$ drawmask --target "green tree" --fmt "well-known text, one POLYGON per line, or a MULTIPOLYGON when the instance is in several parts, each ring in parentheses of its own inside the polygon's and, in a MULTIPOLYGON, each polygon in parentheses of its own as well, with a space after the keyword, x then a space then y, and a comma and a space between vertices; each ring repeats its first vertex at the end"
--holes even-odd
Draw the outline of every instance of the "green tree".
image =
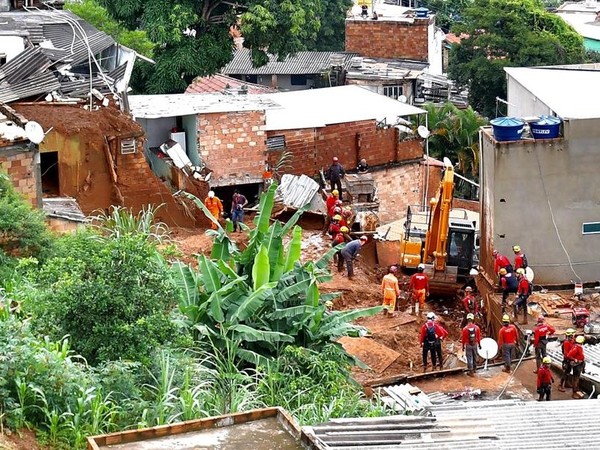
POLYGON ((203 76, 216 73, 232 59, 234 46, 230 27, 238 27, 244 37, 244 47, 251 49, 253 64, 262 65, 268 61, 268 52, 281 58, 313 46, 339 46, 342 41, 345 7, 350 0, 244 0, 236 2, 221 0, 147 0, 99 0, 112 16, 130 30, 144 29, 156 45, 154 58, 157 63, 148 79, 148 91, 152 93, 182 92, 195 76, 203 76), (323 41, 322 45, 319 36, 321 27, 323 41))
POLYGON ((473 3, 473 0, 426 0, 422 2, 422 6, 431 10, 436 16, 436 25, 443 29, 447 33, 454 24, 462 21, 462 12, 473 3))
POLYGON ((464 21, 451 29, 456 33, 465 33, 469 36, 452 48, 449 64, 449 76, 459 83, 469 87, 469 101, 474 109, 489 117, 495 116, 496 97, 506 98, 506 78, 503 68, 508 66, 527 67, 541 65, 568 64, 580 63, 585 60, 585 53, 582 39, 573 28, 556 15, 546 11, 539 0, 475 0, 472 6, 466 8, 463 14, 464 21))

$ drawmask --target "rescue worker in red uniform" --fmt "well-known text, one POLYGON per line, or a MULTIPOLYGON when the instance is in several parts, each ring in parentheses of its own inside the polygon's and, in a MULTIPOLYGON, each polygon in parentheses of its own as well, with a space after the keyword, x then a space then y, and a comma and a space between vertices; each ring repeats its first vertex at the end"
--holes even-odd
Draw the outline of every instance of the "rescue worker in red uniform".
POLYGON ((444 335, 445 331, 441 327, 432 320, 427 320, 427 322, 422 326, 420 336, 420 344, 422 348, 423 368, 423 372, 426 372, 428 367, 428 353, 431 353, 432 369, 435 371, 437 354, 435 349, 438 338, 444 335))
POLYGON ((503 325, 498 334, 498 344, 502 351, 504 362, 504 366, 503 371, 509 373, 511 372, 511 363, 515 347, 518 337, 518 333, 516 327, 510 323, 510 317, 505 314, 502 319, 502 323, 503 325))
POLYGON ((482 347, 480 346, 481 339, 481 332, 479 327, 474 322, 475 317, 473 313, 468 313, 467 316, 468 324, 463 328, 461 337, 462 349, 466 356, 468 369, 467 376, 473 377, 476 371, 477 353, 477 349, 482 347))
POLYGON ((417 272, 411 276, 410 281, 409 288, 411 289, 414 306, 414 311, 416 315, 420 315, 422 310, 423 310, 426 297, 429 296, 429 283, 428 276, 424 272, 425 268, 423 264, 419 264, 417 268, 417 272))
POLYGON ((506 269, 507 273, 513 273, 513 268, 508 258, 497 251, 499 250, 493 250, 494 264, 494 273, 499 274, 502 268, 506 269))
POLYGON ((571 367, 570 361, 567 356, 573 347, 575 343, 574 338, 575 330, 572 328, 570 328, 565 331, 565 338, 561 344, 562 354, 563 352, 562 371, 563 371, 558 388, 559 392, 565 392, 566 383, 568 379, 569 380, 572 368, 571 367))
POLYGON ((461 322, 461 327, 465 326, 468 320, 467 315, 472 313, 475 317, 479 312, 479 303, 473 294, 473 289, 468 285, 465 289, 465 296, 462 301, 464 310, 464 316, 461 322))
POLYGON ((547 356, 545 356, 542 361, 542 364, 537 372, 537 392, 539 395, 538 401, 543 401, 545 396, 546 401, 550 401, 551 397, 551 386, 554 381, 550 368, 551 358, 547 356))
POLYGON ((515 255, 514 260, 514 270, 518 270, 520 268, 527 269, 528 265, 527 257, 523 254, 519 245, 514 245, 513 247, 513 251, 515 255))
POLYGON ((532 285, 525 275, 525 271, 523 268, 519 268, 516 270, 518 283, 517 294, 517 298, 513 306, 514 318, 516 322, 518 319, 519 310, 522 309, 523 311, 523 322, 520 324, 527 324, 528 320, 527 303, 528 299, 532 292, 532 285))
POLYGON ((442 347, 443 341, 449 334, 445 327, 441 324, 439 320, 437 320, 435 315, 432 311, 427 314, 427 320, 432 320, 437 325, 438 325, 442 333, 438 337, 436 341, 435 348, 436 355, 440 370, 443 368, 443 364, 442 347))
POLYGON ((329 229, 331 222, 333 208, 334 208, 337 201, 339 201, 339 194, 338 190, 334 190, 327 196, 326 203, 326 207, 325 222, 323 230, 321 235, 326 235, 329 229))
POLYGON ((575 343, 569 352, 567 356, 570 362, 572 370, 572 398, 580 398, 577 394, 579 389, 579 380, 582 373, 585 367, 585 358, 583 349, 582 345, 585 341, 584 336, 580 335, 576 337, 575 343))
POLYGON ((332 238, 333 239, 341 230, 341 225, 340 223, 341 217, 338 213, 336 215, 332 217, 332 221, 329 228, 329 234, 332 238))
POLYGON ((501 268, 499 272, 500 276, 500 285, 502 289, 502 306, 506 305, 508 297, 511 293, 517 293, 518 287, 518 281, 514 273, 509 273, 505 268, 501 268))
POLYGON ((533 342, 535 350, 536 362, 536 369, 533 373, 537 373, 542 362, 543 358, 547 356, 546 349, 547 344, 548 340, 548 336, 554 334, 556 330, 550 325, 545 323, 545 319, 543 316, 539 316, 537 320, 537 325, 534 329, 534 340, 533 342))
MULTIPOLYGON (((346 243, 351 241, 352 239, 348 233, 349 231, 347 227, 343 226, 341 227, 340 228, 340 232, 335 235, 332 241, 332 247, 334 247, 340 244, 346 243)), ((338 263, 337 262, 340 255, 340 251, 339 252, 338 250, 334 256, 334 262, 338 263)))

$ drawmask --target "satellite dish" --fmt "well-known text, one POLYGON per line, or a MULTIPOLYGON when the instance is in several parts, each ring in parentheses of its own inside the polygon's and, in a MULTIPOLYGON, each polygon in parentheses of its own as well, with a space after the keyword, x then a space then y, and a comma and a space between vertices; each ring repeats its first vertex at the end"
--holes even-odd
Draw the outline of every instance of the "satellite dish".
POLYGON ((529 282, 533 282, 534 278, 535 275, 533 270, 529 267, 528 266, 525 270, 525 276, 529 282))
POLYGON ((450 168, 453 167, 451 160, 447 157, 444 157, 443 159, 443 163, 446 168, 450 168))
POLYGON ((28 139, 35 144, 39 144, 44 140, 45 134, 42 128, 38 122, 30 121, 25 124, 25 132, 28 139))
POLYGON ((483 338, 480 343, 480 347, 477 352, 479 356, 485 360, 485 368, 487 371, 487 364, 488 360, 495 358, 498 352, 498 344, 494 339, 490 338, 483 338))
POLYGON ((418 133, 421 138, 426 139, 429 137, 430 133, 430 132, 427 128, 427 127, 421 125, 421 126, 418 127, 417 130, 418 133))
POLYGON ((407 97, 405 95, 401 95, 398 97, 398 101, 403 102, 401 103, 406 103, 407 101, 407 97))

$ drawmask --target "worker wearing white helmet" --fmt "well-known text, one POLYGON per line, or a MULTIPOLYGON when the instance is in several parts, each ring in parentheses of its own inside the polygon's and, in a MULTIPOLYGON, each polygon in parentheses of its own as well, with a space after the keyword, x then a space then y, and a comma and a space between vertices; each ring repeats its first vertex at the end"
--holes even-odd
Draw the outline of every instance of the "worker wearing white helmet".
POLYGON ((411 291, 414 304, 414 311, 416 315, 420 315, 421 311, 423 310, 426 297, 429 296, 429 281, 428 277, 424 272, 425 267, 423 264, 419 264, 417 268, 417 273, 413 274, 410 279, 409 287, 411 291))

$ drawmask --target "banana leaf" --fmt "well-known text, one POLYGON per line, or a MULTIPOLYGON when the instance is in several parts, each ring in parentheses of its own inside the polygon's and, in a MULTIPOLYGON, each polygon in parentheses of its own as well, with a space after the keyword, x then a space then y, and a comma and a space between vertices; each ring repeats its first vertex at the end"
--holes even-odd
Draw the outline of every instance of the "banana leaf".
POLYGON ((282 236, 284 236, 288 233, 291 228, 295 226, 298 221, 303 213, 307 211, 310 207, 310 202, 309 202, 296 211, 292 217, 283 225, 282 232, 282 236))
POLYGON ((250 350, 238 348, 236 351, 236 355, 242 360, 254 365, 256 367, 264 367, 268 369, 273 363, 273 359, 262 355, 250 350))
POLYGON ((305 304, 310 306, 317 307, 319 304, 319 296, 320 296, 318 287, 316 282, 312 281, 314 282, 311 282, 307 290, 305 304))
POLYGON ((269 282, 270 274, 270 262, 267 248, 264 244, 261 245, 259 250, 255 257, 253 266, 252 271, 253 283, 253 287, 256 292, 259 288, 263 285, 269 282))
POLYGON ((241 324, 236 324, 228 328, 228 331, 233 332, 235 338, 250 342, 266 342, 271 344, 285 342, 293 342, 294 340, 292 337, 284 333, 271 331, 259 330, 249 326, 241 324))
POLYGON ((175 262, 171 267, 171 273, 177 287, 179 288, 181 303, 187 305, 195 304, 199 298, 198 275, 192 268, 185 264, 180 262, 175 262))
POLYGON ((258 233, 266 234, 268 231, 271 216, 274 203, 275 192, 277 188, 277 183, 272 183, 269 187, 267 191, 262 193, 261 195, 259 212, 255 219, 255 222, 258 233))
POLYGON ((326 269, 329 263, 332 259, 336 253, 344 248, 345 244, 338 244, 325 253, 315 264, 315 267, 319 269, 326 269))
POLYGON ((200 254, 198 258, 199 267, 201 276, 201 280, 204 286, 205 292, 210 293, 217 291, 221 288, 221 281, 219 276, 219 272, 214 262, 210 260, 204 255, 200 254))
POLYGON ((287 272, 293 269, 295 262, 299 261, 301 254, 302 230, 300 226, 295 226, 292 239, 290 242, 287 254, 285 269, 287 272))
POLYGON ((282 304, 287 301, 301 294, 306 292, 310 285, 311 281, 310 279, 306 279, 299 282, 294 282, 294 283, 279 290, 275 293, 275 297, 277 304, 282 304))
POLYGON ((302 305, 298 306, 290 307, 286 308, 278 309, 269 314, 268 317, 275 320, 280 319, 300 319, 304 316, 312 312, 314 312, 315 308, 309 305, 302 305))
POLYGON ((276 283, 266 283, 257 290, 253 292, 246 298, 243 301, 232 315, 232 322, 237 323, 245 321, 257 312, 262 305, 264 300, 272 294, 272 290, 276 285, 276 283))

